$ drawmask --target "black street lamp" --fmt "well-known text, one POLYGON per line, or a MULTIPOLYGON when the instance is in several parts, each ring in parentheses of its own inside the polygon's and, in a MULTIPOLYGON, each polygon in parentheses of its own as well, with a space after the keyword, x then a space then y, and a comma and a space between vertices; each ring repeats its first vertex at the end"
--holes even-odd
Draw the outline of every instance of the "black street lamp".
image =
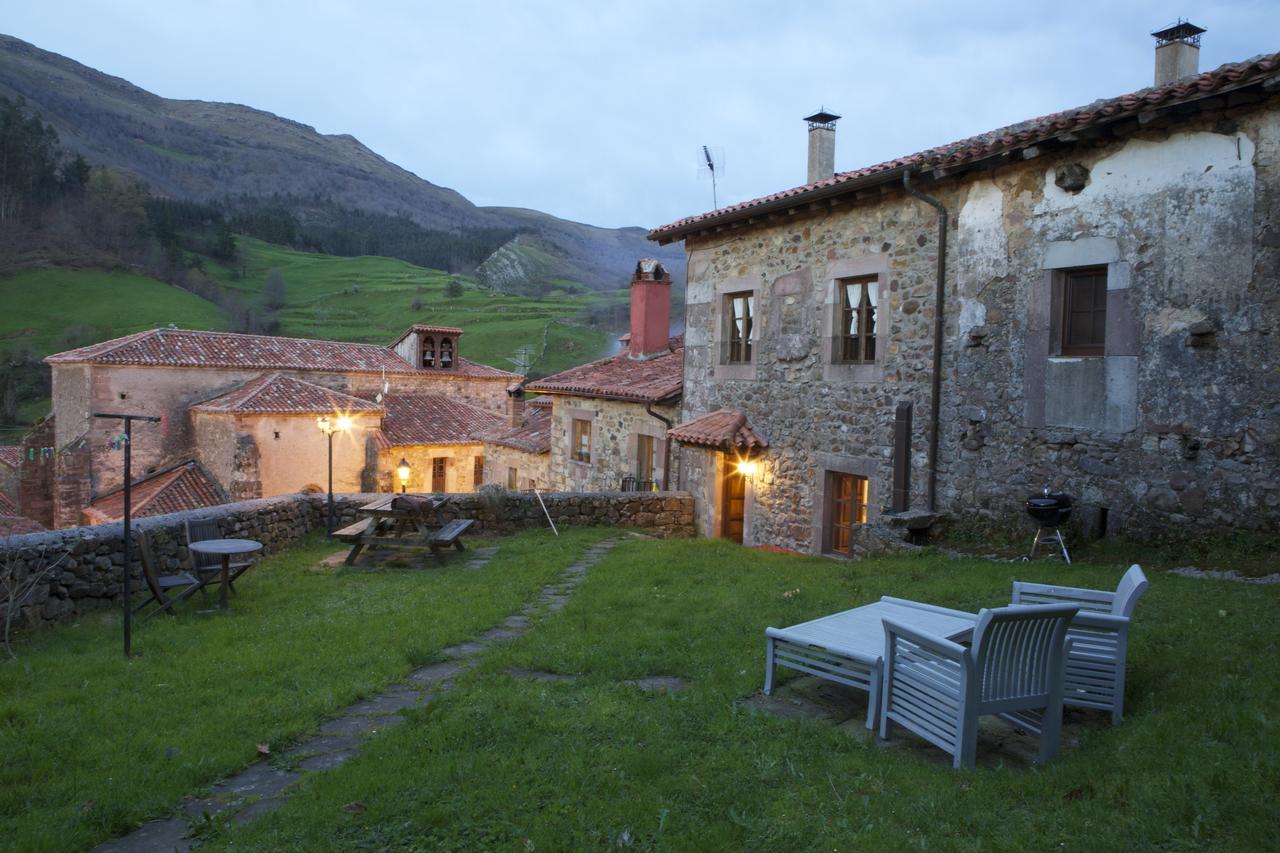
POLYGON ((401 484, 402 494, 405 494, 406 490, 407 482, 410 476, 411 468, 406 458, 402 457, 396 469, 397 475, 401 484))
POLYGON ((351 423, 350 418, 344 415, 340 415, 335 418, 325 414, 317 419, 318 428, 327 436, 328 450, 328 487, 327 520, 327 535, 332 538, 334 530, 333 466, 333 436, 335 432, 345 432, 350 429, 351 423))

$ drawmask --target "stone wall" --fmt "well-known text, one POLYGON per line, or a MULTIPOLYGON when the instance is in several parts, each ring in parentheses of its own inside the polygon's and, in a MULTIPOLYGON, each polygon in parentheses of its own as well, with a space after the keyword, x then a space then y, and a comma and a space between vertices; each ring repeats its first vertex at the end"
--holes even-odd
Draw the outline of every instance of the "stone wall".
POLYGON ((484 478, 485 484, 492 484, 504 487, 509 487, 509 470, 514 468, 516 472, 515 489, 522 490, 535 487, 544 490, 549 489, 550 479, 550 453, 531 453, 511 447, 485 441, 484 448, 485 461, 484 478))
MULTIPOLYGON (((666 426, 647 412, 644 403, 561 395, 554 395, 553 400, 551 436, 550 486, 557 491, 604 491, 620 489, 623 478, 635 475, 637 466, 637 434, 653 436, 657 463, 654 479, 660 484, 663 478, 662 469, 665 460, 666 426), (591 463, 578 462, 571 458, 572 422, 576 418, 591 421, 591 463)), ((678 406, 653 406, 654 411, 675 423, 679 417, 678 406)), ((674 447, 671 454, 672 473, 668 482, 673 485, 677 482, 678 462, 674 447)))
POLYGON ((402 488, 396 472, 400 460, 408 461, 410 468, 410 476, 406 486, 407 492, 422 492, 443 491, 451 493, 471 493, 479 486, 475 483, 475 465, 477 457, 484 459, 484 465, 488 464, 483 445, 476 443, 452 445, 398 445, 379 451, 377 466, 379 483, 388 490, 399 492, 402 488), (443 489, 433 488, 433 463, 435 459, 445 459, 445 484, 443 489))
MULTIPOLYGON (((1017 530, 1029 523, 1020 505, 1029 492, 1048 485, 1077 496, 1076 521, 1093 530, 1144 537, 1225 528, 1280 528, 1280 362, 1277 269, 1280 239, 1280 113, 1269 103, 1212 113, 1171 128, 1141 129, 1131 135, 1062 148, 1033 159, 925 187, 949 208, 938 502, 941 511, 1017 530), (1098 357, 1064 357, 1059 354, 1061 269, 1097 265, 1107 269, 1106 352, 1098 357), (1059 186, 1060 173, 1084 180, 1059 186)), ((914 406, 909 458, 911 507, 925 506, 937 227, 934 210, 895 188, 826 211, 774 219, 755 227, 690 239, 683 421, 725 406, 739 409, 770 442, 748 496, 747 541, 809 552, 820 551, 823 473, 832 470, 869 478, 871 521, 891 500, 894 408, 902 401, 914 406), (876 363, 849 367, 831 364, 835 283, 844 277, 878 275, 879 295, 876 363), (746 291, 755 295, 754 353, 750 364, 724 365, 725 296, 746 291)), ((685 449, 681 486, 714 503, 716 454, 685 449)), ((704 529, 717 516, 713 508, 700 512, 704 529)))
MULTIPOLYGON (((16 623, 22 628, 61 621, 89 611, 119 606, 123 580, 123 525, 116 523, 13 536, 0 540, 0 561, 13 565, 19 580, 48 562, 59 561, 53 573, 31 594, 16 623)), ((253 539, 263 543, 265 554, 286 549, 310 531, 325 527, 328 503, 325 495, 289 495, 135 520, 135 528, 148 531, 163 573, 182 570, 189 560, 183 523, 192 518, 216 518, 224 536, 253 539)), ((602 525, 639 528, 662 537, 693 535, 693 499, 685 493, 544 494, 545 506, 558 527, 602 525)), ((507 494, 489 498, 473 495, 456 495, 444 514, 447 519, 472 518, 476 534, 505 534, 526 529, 545 529, 548 524, 541 505, 533 495, 507 494)), ((372 493, 335 495, 335 512, 339 527, 355 521, 357 508, 382 495, 372 493)), ((134 552, 132 589, 139 603, 148 595, 134 552)))

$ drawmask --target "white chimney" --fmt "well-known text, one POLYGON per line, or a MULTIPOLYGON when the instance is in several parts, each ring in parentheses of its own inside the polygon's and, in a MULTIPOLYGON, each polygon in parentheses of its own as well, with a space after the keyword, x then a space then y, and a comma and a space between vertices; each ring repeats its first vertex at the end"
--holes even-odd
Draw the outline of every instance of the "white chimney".
POLYGON ((841 116, 827 112, 824 108, 804 119, 808 124, 808 174, 806 183, 810 184, 832 178, 834 173, 835 123, 841 116))
POLYGON ((1190 77, 1196 76, 1199 72, 1199 52, 1200 36, 1205 30, 1193 24, 1179 19, 1175 24, 1150 34, 1156 39, 1154 85, 1160 86, 1190 77))

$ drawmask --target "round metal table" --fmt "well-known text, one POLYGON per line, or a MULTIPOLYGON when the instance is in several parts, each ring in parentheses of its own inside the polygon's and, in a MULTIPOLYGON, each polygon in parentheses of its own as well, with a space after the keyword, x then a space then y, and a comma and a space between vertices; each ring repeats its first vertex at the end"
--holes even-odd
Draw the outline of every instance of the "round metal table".
POLYGON ((252 553, 262 549, 263 544, 254 540, 240 539, 220 539, 191 542, 188 549, 196 553, 221 556, 221 587, 219 599, 219 607, 225 610, 229 608, 230 564, 232 556, 252 553))

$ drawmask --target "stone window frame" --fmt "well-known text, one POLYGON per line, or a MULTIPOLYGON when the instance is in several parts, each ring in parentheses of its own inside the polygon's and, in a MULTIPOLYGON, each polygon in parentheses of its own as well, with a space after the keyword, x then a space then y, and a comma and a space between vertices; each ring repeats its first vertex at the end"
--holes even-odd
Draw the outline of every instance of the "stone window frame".
POLYGON ((891 302, 889 288, 889 259, 886 253, 877 253, 854 258, 843 259, 831 265, 824 276, 825 288, 823 312, 824 345, 820 347, 823 367, 823 380, 829 382, 878 382, 883 380, 884 372, 883 366, 891 311, 891 302), (839 289, 841 282, 856 278, 876 277, 878 299, 877 312, 878 327, 874 362, 845 362, 839 358, 840 330, 841 319, 839 289))
POLYGON ((667 446, 666 428, 660 424, 640 423, 634 426, 627 440, 626 455, 626 469, 634 474, 639 480, 639 473, 637 469, 638 455, 638 436, 645 435, 654 439, 654 468, 652 478, 655 483, 662 483, 666 472, 665 466, 667 446))
POLYGON ((1039 279, 1033 282, 1029 298, 1023 369, 1024 425, 1035 428, 1046 426, 1045 399, 1045 384, 1049 362, 1106 358, 1110 366, 1126 360, 1135 362, 1139 352, 1139 329, 1131 288, 1131 264, 1123 258, 1118 241, 1114 238, 1090 236, 1070 240, 1046 241, 1039 279), (1103 356, 1063 355, 1061 348, 1063 297, 1067 271, 1105 266, 1107 298, 1103 356))
POLYGON ((871 524, 878 520, 882 486, 880 482, 881 461, 875 459, 852 457, 826 453, 817 453, 814 458, 813 503, 814 508, 810 549, 814 555, 827 556, 843 556, 826 551, 830 474, 835 473, 865 478, 867 483, 866 523, 871 524))
POLYGON ((721 281, 714 286, 714 325, 712 346, 713 378, 717 380, 756 380, 757 368, 764 328, 765 307, 762 303, 762 288, 759 280, 742 277, 721 281), (728 298, 737 294, 750 294, 753 308, 751 358, 748 362, 727 363, 728 336, 731 320, 728 298))
POLYGON ((590 472, 592 465, 592 460, 596 460, 598 453, 598 437, 594 428, 594 422, 598 413, 592 410, 565 407, 565 413, 569 423, 566 432, 567 449, 566 460, 570 470, 574 471, 580 476, 584 476, 590 472), (588 451, 589 457, 587 461, 582 461, 574 458, 575 445, 575 421, 587 421, 590 434, 588 438, 588 451))

